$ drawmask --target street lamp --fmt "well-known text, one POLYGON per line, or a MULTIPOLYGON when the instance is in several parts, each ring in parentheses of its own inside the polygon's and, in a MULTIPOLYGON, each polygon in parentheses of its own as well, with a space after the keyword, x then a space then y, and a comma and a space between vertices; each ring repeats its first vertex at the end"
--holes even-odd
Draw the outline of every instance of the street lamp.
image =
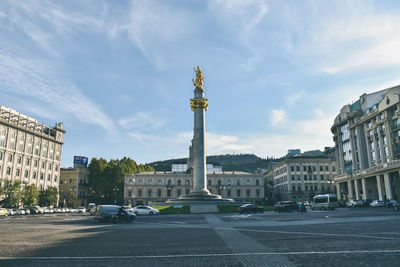
POLYGON ((116 206, 116 195, 118 190, 119 192, 119 189, 115 186, 113 190, 114 192, 114 203, 116 206))

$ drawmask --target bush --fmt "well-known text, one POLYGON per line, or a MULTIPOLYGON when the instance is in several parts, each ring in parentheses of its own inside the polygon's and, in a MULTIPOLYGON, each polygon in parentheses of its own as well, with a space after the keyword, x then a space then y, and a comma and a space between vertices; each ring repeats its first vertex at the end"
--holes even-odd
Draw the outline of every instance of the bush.
POLYGON ((160 214, 190 214, 190 206, 186 205, 182 206, 180 205, 176 205, 176 207, 174 206, 151 206, 154 208, 159 210, 160 212, 160 214))
POLYGON ((233 212, 237 212, 237 208, 241 206, 239 205, 218 205, 218 209, 220 213, 226 213, 233 212))

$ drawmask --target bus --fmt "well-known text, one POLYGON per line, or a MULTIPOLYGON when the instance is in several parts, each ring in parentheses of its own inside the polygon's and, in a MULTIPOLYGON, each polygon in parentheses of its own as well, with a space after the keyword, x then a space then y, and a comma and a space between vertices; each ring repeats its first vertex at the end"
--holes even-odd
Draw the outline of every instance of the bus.
POLYGON ((311 204, 311 208, 314 209, 321 209, 325 210, 329 209, 333 210, 336 208, 338 208, 338 202, 336 194, 322 194, 314 196, 311 204))

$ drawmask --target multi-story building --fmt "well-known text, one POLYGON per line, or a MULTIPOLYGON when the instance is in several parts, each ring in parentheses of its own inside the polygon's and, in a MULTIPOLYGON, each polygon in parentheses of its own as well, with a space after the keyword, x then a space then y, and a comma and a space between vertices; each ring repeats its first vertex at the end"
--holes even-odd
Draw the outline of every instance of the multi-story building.
POLYGON ((369 94, 363 94, 357 101, 352 104, 344 105, 335 119, 331 130, 334 135, 334 140, 336 147, 336 153, 338 173, 334 180, 337 188, 339 198, 372 199, 386 200, 393 199, 399 199, 400 195, 400 181, 399 177, 400 165, 400 103, 399 99, 400 91, 400 85, 369 94))
MULTIPOLYGON (((193 175, 188 173, 186 163, 179 166, 172 165, 172 170, 182 170, 179 172, 150 172, 125 175, 124 194, 124 201, 127 205, 147 204, 150 202, 163 202, 169 199, 175 199, 182 195, 188 195, 192 189, 193 185, 193 175)), ((217 167, 207 164, 207 177, 208 183, 207 188, 211 193, 220 195, 224 198, 231 198, 237 201, 254 202, 260 202, 264 200, 264 184, 262 175, 242 172, 224 172, 220 166, 217 167)))
POLYGON ((280 161, 273 164, 265 176, 267 181, 273 181, 273 190, 275 197, 282 200, 303 201, 310 201, 315 194, 335 193, 335 189, 333 181, 334 176, 336 173, 336 162, 326 155, 326 153, 319 151, 318 155, 312 155, 306 153, 302 154, 289 155, 280 161))
POLYGON ((87 207, 88 205, 88 198, 89 170, 87 167, 88 158, 84 157, 76 156, 74 158, 74 168, 61 168, 59 189, 60 193, 60 202, 64 206, 68 205, 77 208, 80 206, 87 207), (72 203, 67 203, 69 199, 64 199, 71 195, 72 192, 73 199, 72 203))
POLYGON ((63 123, 57 123, 53 128, 40 123, 36 120, 20 113, 10 108, 0 106, 0 184, 6 179, 13 181, 19 181, 23 184, 35 184, 40 190, 45 189, 50 186, 54 186, 58 188, 61 156, 63 141, 63 134, 65 134, 65 130, 63 130, 63 123))

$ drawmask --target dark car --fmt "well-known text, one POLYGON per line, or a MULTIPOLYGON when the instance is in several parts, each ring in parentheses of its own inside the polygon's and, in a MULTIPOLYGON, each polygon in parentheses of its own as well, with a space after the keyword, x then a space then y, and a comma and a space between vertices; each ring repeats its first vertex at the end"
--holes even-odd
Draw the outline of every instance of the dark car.
POLYGON ((274 211, 276 212, 287 211, 287 212, 291 211, 298 210, 298 206, 296 202, 290 201, 281 201, 274 205, 274 211))
POLYGON ((114 205, 100 205, 96 207, 95 219, 100 221, 101 222, 111 222, 115 223, 124 221, 129 222, 135 219, 135 214, 128 212, 127 212, 122 208, 120 206, 114 205))
POLYGON ((260 206, 258 206, 251 204, 246 204, 237 208, 238 212, 242 213, 247 212, 247 213, 254 212, 254 213, 258 212, 262 213, 264 212, 264 208, 260 206))

